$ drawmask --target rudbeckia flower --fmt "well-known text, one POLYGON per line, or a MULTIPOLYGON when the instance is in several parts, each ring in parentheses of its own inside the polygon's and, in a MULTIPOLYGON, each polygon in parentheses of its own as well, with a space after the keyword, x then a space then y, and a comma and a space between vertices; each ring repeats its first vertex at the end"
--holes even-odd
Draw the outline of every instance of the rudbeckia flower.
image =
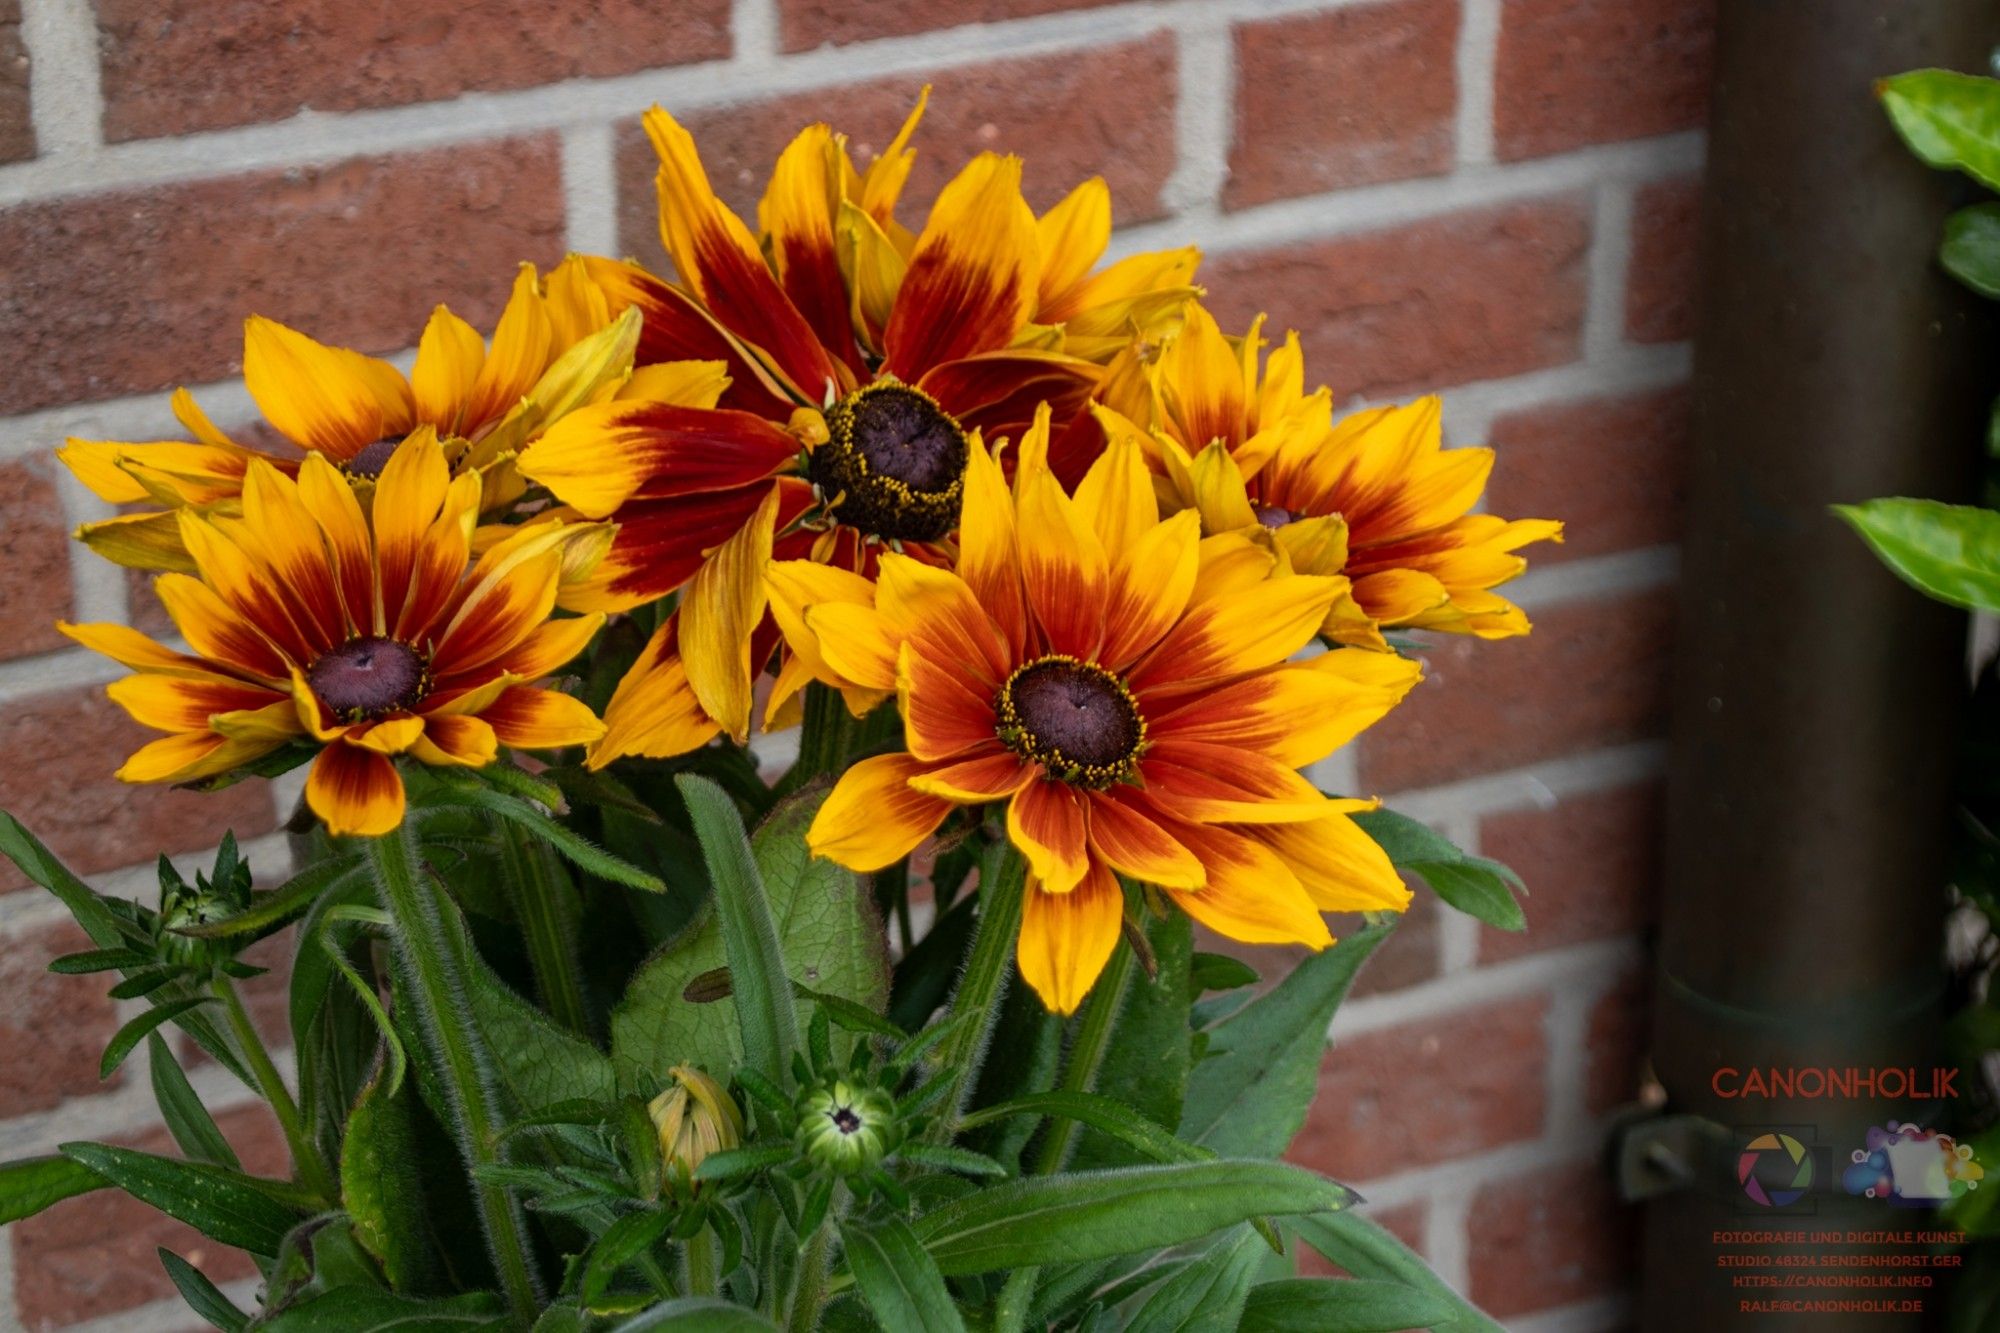
POLYGON ((1044 463, 1047 416, 1026 441, 1011 496, 994 460, 976 454, 968 470, 961 557, 955 573, 886 553, 876 583, 810 562, 776 563, 769 572, 772 596, 795 646, 831 685, 898 699, 906 750, 863 760, 843 774, 807 834, 813 852, 865 872, 904 858, 956 808, 1005 801, 1007 834, 1029 867, 1017 962, 1024 978, 1054 1011, 1074 1011, 1118 944, 1126 902, 1119 875, 1155 886, 1192 918, 1241 942, 1329 945, 1323 911, 1403 908, 1410 897, 1382 851, 1349 817, 1373 802, 1325 797, 1298 773, 1384 715, 1419 678, 1417 664, 1389 654, 1341 648, 1298 662, 1339 592, 1339 579, 1289 574, 1275 556, 1237 533, 1202 538, 1192 511, 1161 519, 1138 445, 1116 440, 1068 496, 1044 463))
POLYGON ((246 463, 240 518, 221 518, 181 509, 175 519, 196 574, 164 573, 154 586, 192 651, 174 651, 127 627, 109 624, 61 626, 77 641, 135 670, 107 691, 139 723, 168 734, 133 753, 117 775, 130 783, 185 783, 221 775, 295 742, 319 745, 304 795, 333 834, 381 835, 398 827, 406 803, 395 755, 430 765, 486 766, 503 745, 532 749, 587 744, 603 727, 583 702, 535 684, 581 652, 603 617, 549 620, 568 546, 604 542, 599 525, 537 524, 496 545, 466 569, 481 487, 476 474, 451 475, 444 451, 427 423, 400 445, 381 467, 370 518, 338 468, 319 452, 305 456, 295 480, 259 458, 246 463))
POLYGON ((1528 633, 1529 623, 1521 609, 1491 590, 1527 568, 1515 550, 1532 542, 1561 539, 1561 523, 1472 513, 1495 462, 1487 448, 1443 449, 1438 398, 1365 410, 1334 422, 1327 388, 1305 393, 1303 358, 1296 334, 1289 334, 1259 372, 1262 317, 1233 346, 1206 310, 1190 302, 1181 329, 1143 374, 1117 377, 1098 413, 1107 434, 1137 437, 1149 448, 1164 508, 1198 511, 1205 532, 1268 531, 1298 573, 1347 576, 1352 594, 1337 600, 1322 630, 1335 641, 1382 648, 1382 627, 1420 628, 1498 638, 1528 633))
MULTIPOLYGON (((1178 318, 1199 253, 1192 249, 1137 256, 1097 269, 1112 230, 1108 188, 1093 179, 1038 219, 1022 197, 1020 160, 989 153, 973 159, 940 193, 921 232, 898 225, 893 212, 914 156, 907 146, 923 110, 921 102, 888 148, 863 174, 852 164, 843 138, 822 124, 806 128, 780 156, 753 231, 716 197, 688 131, 657 107, 644 120, 658 154, 661 231, 682 286, 603 260, 592 269, 599 286, 645 311, 640 360, 685 359, 719 363, 730 379, 718 413, 607 403, 569 416, 522 455, 521 471, 585 517, 615 519, 619 534, 592 587, 565 593, 565 605, 615 610, 656 599, 685 586, 735 534, 764 529, 747 541, 783 558, 809 558, 864 572, 884 546, 943 564, 960 509, 966 460, 987 439, 1021 433, 1044 401, 1065 421, 1081 413, 1108 357, 1136 333, 1178 318)), ((711 578, 687 586, 676 625, 662 629, 643 660, 685 682, 712 728, 648 729, 658 709, 610 720, 624 752, 663 757, 722 730, 741 740, 751 724, 751 681, 777 639, 763 612, 758 560, 734 559, 748 583, 711 578)), ((614 713, 648 690, 631 681, 614 713)))
MULTIPOLYGON (((454 471, 480 474, 484 481, 483 510, 493 511, 520 497, 523 487, 508 465, 517 450, 552 420, 622 381, 632 368, 640 317, 615 317, 610 296, 595 286, 582 259, 572 256, 542 280, 531 265, 522 265, 489 345, 471 325, 442 305, 435 309, 421 335, 413 370, 408 377, 387 361, 321 343, 282 324, 255 315, 246 321, 243 366, 248 390, 271 428, 304 451, 329 461, 365 493, 403 439, 422 429, 442 442, 454 471)), ((172 411, 195 440, 134 443, 69 439, 58 454, 84 484, 109 503, 153 507, 80 528, 77 537, 101 555, 130 567, 193 572, 175 511, 185 507, 224 517, 239 516, 248 468, 258 460, 292 477, 300 473, 301 454, 275 455, 238 443, 216 427, 184 388, 172 395, 172 411)))

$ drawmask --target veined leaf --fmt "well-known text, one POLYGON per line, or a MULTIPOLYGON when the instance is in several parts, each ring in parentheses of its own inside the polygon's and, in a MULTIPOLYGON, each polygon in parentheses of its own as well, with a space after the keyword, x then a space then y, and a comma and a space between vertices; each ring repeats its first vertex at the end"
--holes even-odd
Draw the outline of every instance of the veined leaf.
POLYGON ((1112 1098, 1093 1093, 1054 1090, 1013 1099, 961 1117, 959 1129, 968 1130, 990 1122, 1026 1114, 1063 1117, 1077 1121, 1109 1136, 1148 1160, 1164 1163, 1208 1160, 1215 1155, 1211 1150, 1184 1142, 1133 1109, 1112 1098))
POLYGON ((710 1297, 681 1297, 653 1307, 644 1313, 616 1326, 614 1333, 775 1333, 776 1326, 753 1310, 710 1297))
POLYGON ((350 1114, 343 1138, 339 1168, 343 1208, 348 1215, 354 1238, 380 1265, 392 1288, 421 1290, 434 1265, 422 1177, 418 1169, 416 1132, 412 1121, 416 1089, 408 1082, 393 1088, 388 1061, 384 1059, 350 1114))
POLYGON ((1269 1251, 1257 1233, 1246 1226, 1226 1239, 1212 1251, 1195 1259, 1155 1287, 1126 1323, 1124 1333, 1189 1333, 1204 1329, 1235 1329, 1253 1281, 1269 1251))
POLYGON ((1074 1263, 1181 1244, 1263 1214, 1276 1216, 1337 1210, 1351 1204, 1356 1196, 1346 1187, 1289 1164, 1235 1159, 1025 1178, 986 1187, 943 1204, 917 1219, 916 1232, 944 1275, 960 1275, 1057 1263, 1074 1263))
POLYGON ((61 1144, 58 1151, 117 1187, 221 1243, 267 1257, 275 1256, 288 1231, 306 1215, 306 1208, 285 1198, 299 1193, 287 1183, 259 1180, 229 1169, 203 1163, 187 1162, 98 1143, 61 1144))
POLYGON ((1503 1327, 1468 1302, 1397 1238, 1360 1212, 1346 1211, 1341 1213, 1294 1217, 1285 1224, 1298 1238, 1356 1278, 1389 1281, 1423 1293, 1452 1308, 1450 1317, 1428 1325, 1437 1333, 1504 1333, 1503 1327))
POLYGON ((1925 594, 1948 604, 1975 610, 2000 611, 2000 513, 1982 508, 1907 498, 1881 498, 1854 505, 1834 506, 1834 512, 1850 524, 1893 572, 1925 594))
POLYGON ((848 1267, 860 1292, 885 1330, 921 1330, 925 1333, 963 1333, 965 1325, 937 1267, 906 1222, 893 1216, 867 1227, 842 1225, 841 1234, 848 1267))
POLYGON ((660 1238, 677 1219, 674 1212, 664 1208, 626 1213, 610 1226, 592 1248, 582 1281, 582 1296, 586 1305, 594 1309, 600 1308, 611 1281, 620 1270, 637 1258, 660 1238))
POLYGON ((2000 191, 2000 81, 1939 69, 1924 69, 1905 73, 1878 82, 1877 90, 1894 125, 1913 152, 1931 166, 1962 171, 1988 187, 2000 191))
POLYGON ((1431 1295, 1394 1283, 1368 1280, 1296 1279, 1265 1283, 1250 1290, 1238 1328, 1240 1333, 1391 1333, 1414 1328, 1428 1329, 1451 1315, 1451 1308, 1431 1295))
POLYGON ((664 881, 601 849, 528 802, 481 785, 475 786, 452 786, 437 803, 439 807, 470 807, 496 814, 529 830, 583 870, 602 879, 651 892, 666 892, 664 881))
POLYGON ((0 1165, 0 1224, 15 1222, 34 1215, 58 1202, 107 1186, 110 1182, 82 1164, 66 1156, 57 1155, 24 1159, 0 1165))

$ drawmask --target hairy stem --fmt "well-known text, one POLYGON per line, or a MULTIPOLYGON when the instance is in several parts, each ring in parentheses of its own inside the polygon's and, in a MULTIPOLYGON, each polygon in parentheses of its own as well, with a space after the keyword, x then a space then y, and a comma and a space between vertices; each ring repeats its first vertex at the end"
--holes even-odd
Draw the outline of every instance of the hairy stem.
POLYGON ((337 1205, 341 1195, 329 1165, 305 1127, 298 1105, 284 1083, 242 1003, 236 987, 228 977, 216 975, 211 987, 221 1002, 237 1044, 261 1092, 275 1114, 285 1138, 300 1182, 331 1206, 337 1205))
POLYGON ((800 1258, 798 1280, 787 1322, 789 1333, 809 1333, 817 1324, 828 1268, 829 1240, 832 1224, 830 1219, 823 1219, 818 1229, 811 1238, 800 1258))
POLYGON ((948 1143, 956 1130, 955 1120, 976 1077, 999 1009, 999 1001, 1013 958, 1022 914, 1026 866, 1019 852, 1003 839, 989 848, 980 865, 979 914, 966 966, 947 1012, 951 1018, 973 1015, 938 1045, 933 1058, 937 1068, 949 1071, 950 1085, 940 1104, 942 1110, 925 1134, 931 1142, 948 1143))
POLYGON ((577 1034, 588 1035, 589 1021, 580 983, 574 924, 570 911, 573 889, 563 869, 553 861, 550 850, 517 824, 503 820, 499 838, 507 892, 525 943, 539 996, 555 1021, 577 1034))
MULTIPOLYGON (((1106 1053, 1132 967, 1132 950, 1121 945, 1112 954, 1084 1006, 1059 1086, 1062 1092, 1091 1092, 1106 1053)), ((1053 1117, 1035 1162, 1035 1174, 1049 1174, 1061 1170, 1077 1130, 1077 1122, 1066 1117, 1053 1117)))
MULTIPOLYGON (((403 969, 419 1026, 436 1057, 457 1119, 461 1149, 470 1169, 499 1161, 495 1143, 501 1117, 478 1038, 467 1019, 465 965, 437 897, 438 890, 422 866, 407 826, 367 843, 382 903, 395 921, 398 961, 403 969)), ((538 1300, 522 1218, 506 1189, 474 1179, 473 1184, 493 1261, 515 1316, 524 1326, 535 1318, 538 1300)))
POLYGON ((708 1226, 704 1226, 685 1242, 686 1276, 686 1292, 694 1296, 714 1296, 719 1288, 715 1240, 708 1226))

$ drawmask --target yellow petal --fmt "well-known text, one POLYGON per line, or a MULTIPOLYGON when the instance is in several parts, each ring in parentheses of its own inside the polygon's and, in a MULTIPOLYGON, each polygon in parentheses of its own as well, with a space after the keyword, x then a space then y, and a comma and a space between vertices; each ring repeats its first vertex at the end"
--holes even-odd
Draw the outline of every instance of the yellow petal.
POLYGON ((404 787, 393 761, 383 754, 342 743, 333 743, 323 749, 313 765, 305 789, 306 804, 323 820, 332 836, 381 836, 392 832, 401 824, 404 808, 404 787))
POLYGON ((441 305, 435 307, 420 339, 411 379, 417 419, 434 426, 442 435, 458 434, 462 417, 485 359, 485 343, 477 331, 468 323, 441 305))
POLYGON ((1112 226, 1111 192, 1102 177, 1094 177, 1083 182, 1037 221, 1037 234, 1041 264, 1038 306, 1049 306, 1084 281, 1109 244, 1112 226))
POLYGON ((1115 877, 1102 868, 1070 892, 1055 893, 1032 881, 1027 885, 1016 960, 1024 979, 1051 1011, 1066 1015, 1078 1009, 1119 944, 1124 899, 1115 877))
POLYGON ((690 684, 705 709, 739 745, 747 738, 751 717, 753 676, 749 642, 766 609, 763 571, 770 558, 780 491, 774 485, 751 519, 710 556, 689 582, 681 604, 680 644, 690 684))
POLYGON ((591 749, 587 765, 596 770, 625 755, 666 759, 699 748, 719 734, 720 728, 703 708, 689 684, 683 662, 675 648, 676 619, 671 618, 655 634, 619 683, 604 713, 605 734, 591 749))
POLYGON ((195 566, 181 539, 179 520, 172 511, 131 514, 80 525, 75 534, 76 539, 100 556, 124 567, 145 570, 194 572, 195 566))
POLYGON ((253 316, 245 324, 244 374, 249 391, 268 421, 294 442, 343 462, 378 440, 403 434, 412 424, 413 401, 403 375, 387 362, 345 349, 326 346, 275 321, 253 316))
POLYGON ((551 362, 554 329, 542 300, 533 266, 524 263, 519 270, 508 302, 495 329, 492 344, 476 380, 462 420, 463 431, 470 432, 509 413, 528 392, 551 362))
POLYGON ((677 361, 638 367, 614 395, 620 401, 644 400, 705 409, 713 409, 730 383, 726 362, 718 361, 677 361))
POLYGON ((902 859, 933 831, 953 807, 951 802, 912 790, 908 780, 924 767, 908 755, 897 753, 865 759, 847 769, 816 815, 806 837, 812 853, 861 872, 872 872, 902 859))

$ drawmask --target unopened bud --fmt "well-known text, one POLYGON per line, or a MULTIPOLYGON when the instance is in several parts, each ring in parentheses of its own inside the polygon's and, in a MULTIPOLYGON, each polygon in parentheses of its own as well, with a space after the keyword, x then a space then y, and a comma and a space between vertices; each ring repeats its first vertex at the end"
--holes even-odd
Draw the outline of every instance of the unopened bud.
POLYGON ((841 1080, 808 1091, 800 1100, 797 1139, 800 1150, 822 1166, 846 1176, 872 1167, 897 1146, 900 1139, 893 1100, 877 1087, 857 1087, 841 1080))
POLYGON ((740 1146, 745 1128, 740 1110, 722 1086, 699 1069, 677 1065, 668 1071, 674 1082, 653 1099, 647 1108, 657 1131, 662 1163, 670 1179, 683 1172, 688 1177, 711 1154, 740 1146))

